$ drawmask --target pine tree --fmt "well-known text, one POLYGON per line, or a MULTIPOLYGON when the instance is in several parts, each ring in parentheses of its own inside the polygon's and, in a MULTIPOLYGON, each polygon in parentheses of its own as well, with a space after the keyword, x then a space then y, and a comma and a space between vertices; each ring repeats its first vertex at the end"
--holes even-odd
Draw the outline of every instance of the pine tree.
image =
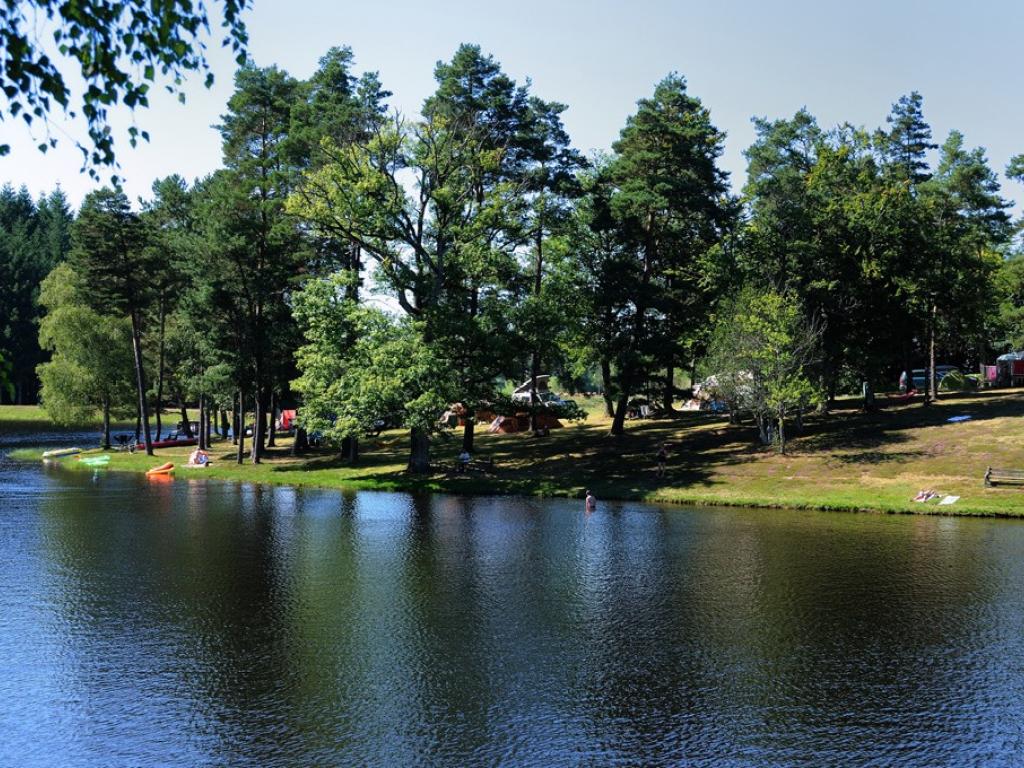
POLYGON ((636 287, 630 291, 631 345, 621 353, 618 369, 618 401, 611 434, 622 435, 629 398, 655 366, 671 370, 679 359, 680 339, 684 331, 678 321, 699 322, 703 315, 687 305, 704 305, 702 295, 707 257, 730 223, 735 211, 728 197, 727 174, 716 165, 723 150, 725 135, 712 124, 708 108, 687 93, 685 78, 673 73, 659 83, 651 97, 640 100, 637 113, 629 118, 613 148, 617 155, 607 170, 614 189, 609 202, 610 211, 626 239, 632 243, 636 287))
POLYGON ((157 265, 152 262, 152 254, 147 248, 147 235, 142 221, 132 210, 123 192, 105 188, 87 195, 73 228, 70 261, 81 283, 80 293, 96 313, 129 317, 131 322, 131 338, 134 360, 138 413, 142 423, 145 448, 148 455, 153 453, 142 342, 144 313, 152 294, 149 275, 157 265))
POLYGON ((883 156, 891 170, 913 187, 931 178, 930 167, 927 158, 927 151, 939 148, 932 140, 931 128, 923 117, 923 98, 916 90, 910 94, 902 96, 892 107, 891 114, 885 119, 890 127, 887 132, 880 132, 881 145, 883 156))

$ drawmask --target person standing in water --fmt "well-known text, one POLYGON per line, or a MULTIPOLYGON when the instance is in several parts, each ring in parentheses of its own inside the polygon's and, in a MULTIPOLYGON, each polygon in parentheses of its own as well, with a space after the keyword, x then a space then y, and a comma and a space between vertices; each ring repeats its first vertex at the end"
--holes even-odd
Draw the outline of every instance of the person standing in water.
POLYGON ((596 510, 597 501, 596 498, 590 490, 587 490, 585 500, 585 512, 592 512, 596 510))

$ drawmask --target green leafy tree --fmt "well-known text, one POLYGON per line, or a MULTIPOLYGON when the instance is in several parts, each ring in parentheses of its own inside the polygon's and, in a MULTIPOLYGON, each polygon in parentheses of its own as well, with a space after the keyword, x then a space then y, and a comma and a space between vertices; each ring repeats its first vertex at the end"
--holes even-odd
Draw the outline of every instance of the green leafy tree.
MULTIPOLYGON (((351 48, 336 47, 329 50, 320 60, 318 69, 309 80, 300 84, 298 101, 293 105, 290 138, 297 166, 304 170, 317 168, 330 161, 330 153, 324 151, 325 139, 328 146, 342 146, 368 140, 374 130, 382 125, 385 119, 385 101, 391 94, 383 88, 376 72, 367 72, 357 77, 353 69, 354 59, 351 48)), ((363 257, 359 245, 326 230, 304 232, 304 237, 310 246, 312 258, 306 266, 308 275, 325 276, 337 269, 348 271, 354 278, 345 282, 349 298, 358 301, 363 279, 363 257)), ((344 439, 342 451, 350 461, 358 460, 359 436, 353 435, 344 439)), ((305 433, 302 427, 292 447, 301 452, 305 442, 305 433)))
MULTIPOLYGON (((114 139, 108 118, 111 107, 120 103, 131 110, 148 106, 149 89, 160 81, 184 102, 183 80, 189 72, 204 72, 208 88, 214 80, 206 58, 204 36, 210 32, 206 4, 181 0, 153 4, 142 0, 56 3, 51 0, 1 0, 0 7, 0 84, 6 103, 0 118, 21 119, 31 127, 41 121, 47 130, 38 146, 42 152, 58 143, 50 130, 51 115, 59 108, 72 118, 80 115, 86 120, 88 139, 75 142, 91 175, 96 176, 95 166, 115 164, 114 139), (84 84, 79 96, 73 93, 77 79, 84 84), (51 55, 51 41, 56 46, 57 58, 51 55)), ((249 0, 222 0, 221 6, 225 36, 222 44, 231 46, 242 64, 247 36, 241 17, 249 0)), ((133 125, 128 130, 129 141, 134 147, 139 137, 148 141, 148 133, 133 125)), ((9 153, 10 145, 0 142, 0 156, 9 153)))
POLYGON ((748 287, 724 307, 719 319, 706 364, 722 397, 736 408, 752 412, 758 424, 761 438, 765 444, 775 443, 781 453, 785 453, 787 420, 818 401, 820 394, 809 376, 809 369, 814 363, 820 339, 820 324, 807 321, 799 304, 793 297, 771 291, 764 293, 748 287))
POLYGON ((556 262, 558 277, 567 287, 564 305, 573 309, 566 315, 566 353, 580 370, 592 364, 599 366, 607 416, 613 419, 618 394, 612 368, 629 350, 631 343, 631 297, 635 284, 631 249, 612 219, 609 201, 612 191, 607 172, 609 158, 598 155, 590 168, 580 176, 584 195, 577 201, 569 222, 567 238, 572 248, 572 258, 556 262))
POLYGON ((12 393, 0 389, 0 401, 8 397, 19 404, 34 401, 38 385, 34 368, 46 358, 39 345, 38 326, 40 315, 38 300, 40 283, 53 267, 67 256, 69 245, 69 230, 72 217, 65 198, 59 190, 34 202, 24 187, 18 192, 8 185, 0 189, 0 349, 11 368, 12 393))
POLYGON ((111 446, 110 423, 112 411, 125 414, 133 412, 134 382, 131 321, 127 318, 98 312, 82 294, 81 282, 67 263, 56 267, 42 282, 40 304, 47 310, 39 330, 40 343, 51 355, 50 360, 39 365, 38 371, 42 384, 42 406, 49 416, 60 425, 80 424, 91 418, 98 408, 102 413, 102 447, 108 450, 111 446))
POLYGON ((291 385, 303 395, 302 422, 307 429, 315 430, 338 444, 373 430, 379 421, 402 424, 427 435, 437 428, 437 416, 447 405, 456 391, 456 380, 449 375, 448 362, 435 354, 435 349, 422 343, 423 332, 411 318, 396 320, 379 309, 362 305, 348 296, 348 283, 353 279, 351 273, 343 271, 329 277, 310 280, 296 296, 295 310, 305 341, 297 350, 297 362, 300 375, 291 385), (350 339, 348 345, 339 345, 338 339, 350 339))
POLYGON ((541 317, 554 303, 541 296, 545 269, 544 248, 546 239, 564 218, 568 203, 576 188, 575 175, 583 160, 572 147, 560 118, 565 106, 530 96, 528 86, 520 86, 504 72, 498 62, 475 45, 461 45, 450 62, 438 62, 435 70, 437 89, 424 104, 424 115, 431 120, 443 120, 451 132, 464 135, 497 158, 495 163, 476 176, 474 194, 479 202, 502 187, 517 189, 523 205, 516 218, 509 218, 504 227, 494 229, 484 247, 468 251, 461 261, 465 296, 463 317, 451 316, 449 325, 459 336, 461 359, 456 361, 467 384, 461 399, 467 410, 462 449, 473 451, 474 429, 473 413, 481 402, 495 399, 494 383, 500 375, 510 375, 517 345, 530 350, 531 418, 537 435, 535 415, 541 408, 535 389, 543 353, 554 353, 553 335, 544 333, 554 319, 541 317), (518 249, 533 249, 522 270, 512 271, 508 254, 518 249), (501 317, 515 317, 511 327, 501 317), (499 354, 503 346, 508 354, 499 354))
POLYGON ((1019 254, 1013 254, 1000 264, 994 280, 999 303, 997 317, 993 320, 994 327, 991 339, 999 352, 1018 350, 1024 348, 1024 258, 1019 254))
MULTIPOLYGON (((449 382, 459 380, 461 369, 460 350, 477 347, 465 338, 466 273, 482 261, 512 261, 512 253, 492 249, 518 201, 510 184, 480 187, 480 176, 494 173, 500 161, 500 151, 486 149, 477 134, 454 128, 446 117, 438 115, 411 126, 398 119, 376 129, 369 140, 338 147, 325 143, 332 161, 304 175, 303 182, 289 203, 289 209, 308 223, 316 232, 327 232, 358 245, 376 267, 376 278, 414 323, 433 359, 446 361, 428 392, 452 392, 449 382)), ((410 471, 424 472, 429 469, 429 430, 419 421, 408 423, 411 430, 410 471)), ((424 390, 424 402, 437 400, 424 390)), ((510 262, 507 271, 513 273, 516 266, 510 262)))

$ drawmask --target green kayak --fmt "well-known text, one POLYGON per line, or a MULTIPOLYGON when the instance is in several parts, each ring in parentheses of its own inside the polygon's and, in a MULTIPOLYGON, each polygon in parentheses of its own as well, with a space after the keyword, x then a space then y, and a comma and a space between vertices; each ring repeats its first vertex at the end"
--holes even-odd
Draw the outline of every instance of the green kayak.
POLYGON ((88 466, 104 466, 110 462, 110 455, 100 455, 98 456, 92 456, 84 457, 79 460, 81 464, 84 464, 88 466))

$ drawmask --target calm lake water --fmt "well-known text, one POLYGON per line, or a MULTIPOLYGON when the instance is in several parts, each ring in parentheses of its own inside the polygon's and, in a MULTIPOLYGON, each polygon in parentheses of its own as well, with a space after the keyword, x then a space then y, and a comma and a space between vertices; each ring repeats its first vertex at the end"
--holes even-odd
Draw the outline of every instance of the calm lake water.
POLYGON ((586 517, 579 502, 314 491, 191 481, 154 482, 132 475, 76 473, 0 460, 0 766, 927 766, 1008 766, 1024 764, 1024 524, 1006 521, 670 508, 608 503, 586 517))

